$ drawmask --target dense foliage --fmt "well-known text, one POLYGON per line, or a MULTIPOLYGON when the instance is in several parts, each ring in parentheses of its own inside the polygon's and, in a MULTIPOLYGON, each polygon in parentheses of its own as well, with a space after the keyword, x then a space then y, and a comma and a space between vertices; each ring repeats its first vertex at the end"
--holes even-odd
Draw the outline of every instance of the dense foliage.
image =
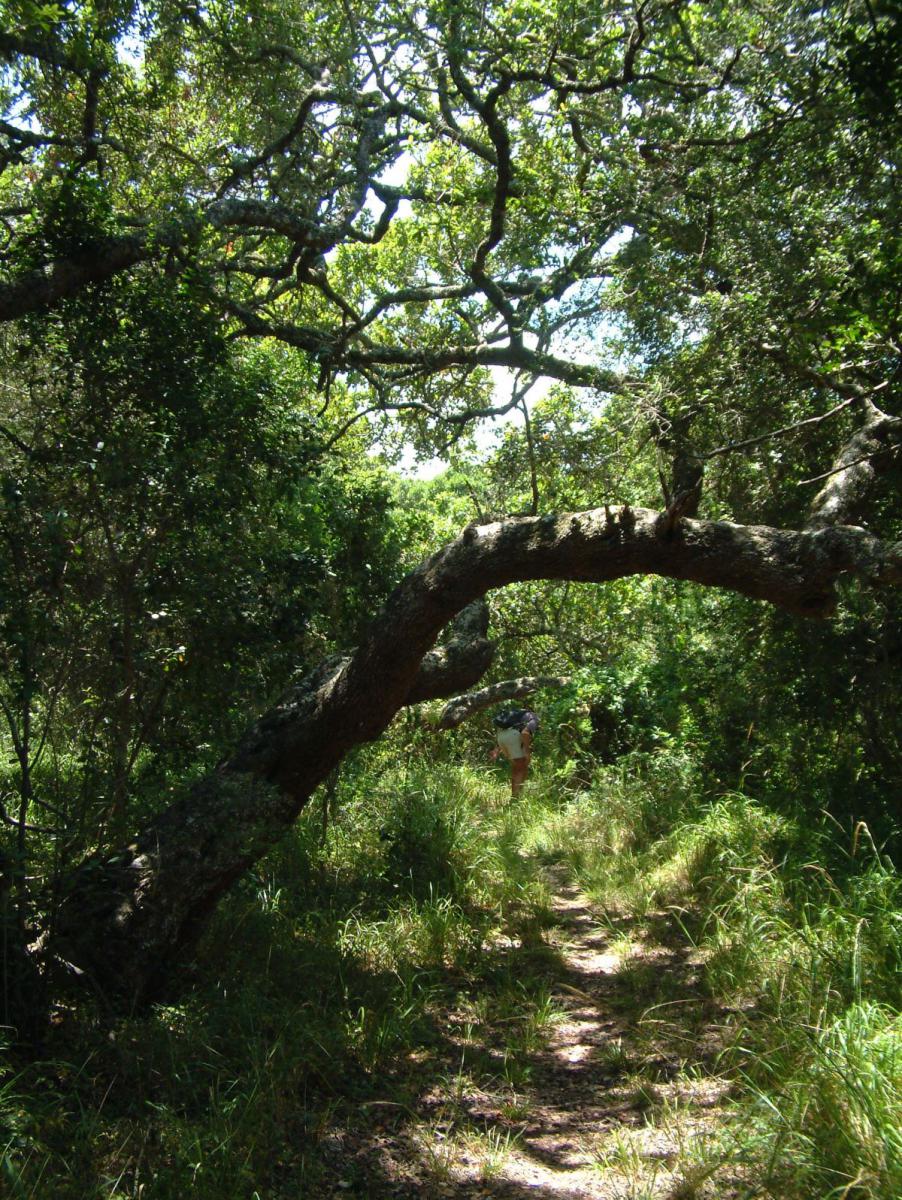
MULTIPOLYGON (((568 0, 176 3, 0 1, 0 925, 0 1022, 18 1048, 0 1088, 5 1180, 17 1195, 40 1195, 45 1171, 61 1196, 279 1195, 327 1185, 319 1138, 361 1098, 408 1107, 423 1079, 394 1060, 427 1045, 425 1073, 448 1068, 437 1027, 458 986, 474 1022, 518 1029, 504 1052, 504 1084, 517 1094, 542 1034, 548 972, 530 958, 549 919, 544 863, 558 860, 612 918, 641 922, 656 908, 703 958, 705 994, 733 1007, 721 1064, 743 1097, 732 1149, 694 1165, 673 1195, 702 1196, 712 1173, 752 1195, 892 1199, 899 1190, 898 887, 902 609, 884 582, 899 582, 899 372, 902 359, 899 178, 902 18, 888 2, 622 0, 581 8, 568 0), (369 677, 358 737, 342 732, 344 757, 282 851, 255 862, 278 835, 250 832, 184 923, 198 929, 237 880, 190 973, 182 957, 168 990, 188 998, 118 1025, 92 972, 52 947, 61 909, 95 864, 144 863, 135 836, 191 809, 253 718, 306 676, 340 697, 339 662, 392 626, 392 587, 445 542, 504 519, 598 508, 627 538, 632 505, 662 510, 662 543, 692 517, 733 524, 752 546, 758 525, 856 538, 835 613, 812 625, 734 593, 640 573, 601 585, 537 578, 491 593, 492 679, 559 674, 571 682, 542 695, 541 784, 519 812, 502 808, 481 764, 488 731, 481 717, 440 739, 429 705, 401 717, 374 750, 365 718, 383 680, 369 677), (434 455, 444 470, 431 482, 398 472, 434 455), (479 952, 502 937, 518 948, 512 960, 479 952), (111 1095, 109 1125, 80 1118, 111 1095)), ((139 907, 89 888, 84 922, 139 907)), ((635 1012, 669 1000, 624 968, 635 1012)), ((215 862, 215 832, 204 826, 193 852, 215 862)), ((153 904, 155 878, 132 892, 153 904)))

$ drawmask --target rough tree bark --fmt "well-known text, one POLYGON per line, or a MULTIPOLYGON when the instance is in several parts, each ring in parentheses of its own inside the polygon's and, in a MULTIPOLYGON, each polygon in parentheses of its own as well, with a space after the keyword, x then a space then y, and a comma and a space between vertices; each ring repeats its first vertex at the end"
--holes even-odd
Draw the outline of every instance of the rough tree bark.
POLYGON ((866 517, 877 477, 896 467, 900 439, 902 435, 902 419, 888 415, 866 400, 866 418, 860 429, 842 446, 830 470, 824 477, 826 481, 812 501, 808 524, 808 528, 823 528, 841 523, 848 524, 862 522, 866 517))
POLYGON ((823 617, 834 611, 836 579, 848 571, 896 586, 902 582, 902 545, 887 545, 854 526, 795 531, 684 519, 675 524, 655 510, 602 508, 587 512, 516 519, 467 528, 461 536, 428 559, 400 583, 358 649, 350 657, 330 659, 252 726, 231 758, 148 825, 128 846, 79 866, 67 880, 43 954, 46 962, 64 962, 115 1007, 131 1008, 172 992, 178 969, 219 898, 249 866, 283 836, 317 786, 353 746, 376 739, 404 704, 454 693, 476 682, 491 661, 484 606, 473 603, 487 591, 513 582, 538 578, 601 581, 648 573, 728 588, 807 617, 823 617), (466 610, 447 647, 429 653, 438 635, 461 610, 466 610))
POLYGON ((456 728, 465 720, 476 713, 499 702, 524 698, 543 688, 559 688, 570 682, 569 677, 551 676, 539 676, 537 677, 522 677, 498 682, 477 691, 454 697, 447 702, 434 725, 435 730, 450 730, 456 728))

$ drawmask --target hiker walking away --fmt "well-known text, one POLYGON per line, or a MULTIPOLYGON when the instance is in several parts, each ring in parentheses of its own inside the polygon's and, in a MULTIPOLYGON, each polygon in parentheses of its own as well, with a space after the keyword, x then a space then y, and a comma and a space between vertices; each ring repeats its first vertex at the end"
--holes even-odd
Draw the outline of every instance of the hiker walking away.
POLYGON ((490 760, 495 761, 500 753, 511 763, 511 789, 513 799, 518 796, 526 779, 531 758, 533 739, 539 727, 539 720, 534 712, 524 709, 514 709, 500 712, 493 718, 496 729, 497 745, 490 755, 490 760))

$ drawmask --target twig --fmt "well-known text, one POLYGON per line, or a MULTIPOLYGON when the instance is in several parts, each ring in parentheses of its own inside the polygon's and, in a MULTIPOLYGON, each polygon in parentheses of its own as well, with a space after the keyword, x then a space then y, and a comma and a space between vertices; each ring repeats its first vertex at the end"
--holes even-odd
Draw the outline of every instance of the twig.
POLYGON ((849 397, 838 404, 824 414, 804 419, 800 421, 739 442, 729 443, 709 452, 702 457, 706 459, 725 454, 754 445, 806 426, 818 423, 825 420, 858 401, 858 397, 849 397))
POLYGON ((803 486, 820 481, 843 472, 854 466, 884 454, 896 452, 900 447, 894 445, 879 449, 849 462, 844 463, 820 475, 799 481, 795 486, 803 486))

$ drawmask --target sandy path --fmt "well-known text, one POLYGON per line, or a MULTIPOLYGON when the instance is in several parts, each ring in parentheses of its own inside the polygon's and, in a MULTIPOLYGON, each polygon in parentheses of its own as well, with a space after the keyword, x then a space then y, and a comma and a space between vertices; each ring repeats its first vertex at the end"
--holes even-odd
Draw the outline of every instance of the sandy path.
MULTIPOLYGON (((514 1137, 488 1163, 478 1150, 464 1149, 435 1195, 513 1197, 544 1197, 548 1200, 641 1200, 679 1195, 688 1183, 680 1157, 693 1139, 705 1138, 716 1121, 716 1110, 726 1088, 721 1082, 691 1069, 691 1080, 683 1068, 707 1066, 717 1043, 716 1033, 702 1029, 686 1037, 692 1043, 688 1062, 675 1060, 644 1037, 639 1052, 635 1012, 624 1014, 622 973, 625 953, 614 946, 610 929, 601 927, 584 894, 559 872, 550 873, 556 926, 549 932, 548 941, 559 952, 562 968, 552 985, 552 998, 559 1015, 548 1035, 546 1047, 534 1055, 527 1088, 528 1117, 514 1137), (660 1111, 670 1105, 666 1120, 660 1111)), ((687 952, 634 941, 627 951, 630 967, 674 975, 674 988, 686 987, 686 1003, 695 1003, 696 976, 687 952)), ((484 1119, 492 1117, 492 1096, 483 1096, 469 1108, 484 1119)), ((702 1180, 683 1191, 686 1196, 706 1195, 702 1180)))
MULTIPOLYGON (((562 869, 548 872, 555 923, 545 936, 559 963, 549 983, 555 1018, 528 1062, 528 1076, 518 1088, 519 1111, 511 1103, 511 1088, 481 1090, 471 1080, 456 1089, 450 1079, 421 1098, 414 1123, 400 1114, 370 1146, 367 1157, 380 1176, 365 1192, 336 1190, 333 1195, 385 1197, 427 1197, 571 1200, 727 1200, 736 1193, 722 1174, 715 1188, 697 1151, 715 1129, 727 1085, 710 1071, 720 1041, 717 1016, 698 995, 697 968, 687 947, 640 939, 634 927, 619 939, 593 915, 586 895, 567 881, 562 869), (664 982, 667 1001, 650 1012, 635 988, 664 982)), ((468 1053, 467 1042, 459 1040, 463 1062, 468 1053)))

